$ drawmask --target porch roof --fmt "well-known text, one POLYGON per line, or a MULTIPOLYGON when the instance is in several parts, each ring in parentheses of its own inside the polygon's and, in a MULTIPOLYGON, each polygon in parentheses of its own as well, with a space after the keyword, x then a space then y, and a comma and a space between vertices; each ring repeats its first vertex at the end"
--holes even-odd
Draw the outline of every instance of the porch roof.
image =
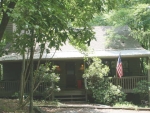
MULTIPOLYGON (((146 50, 143 48, 141 46, 137 41, 130 36, 130 29, 126 26, 114 29, 112 27, 108 26, 95 26, 93 30, 95 33, 95 40, 92 40, 89 47, 90 53, 89 51, 87 57, 91 57, 110 58, 117 58, 120 52, 122 57, 150 57, 150 51, 146 50)), ((43 54, 42 59, 82 59, 85 55, 80 52, 68 42, 67 43, 62 46, 61 45, 61 50, 54 51, 56 50, 52 49, 51 52, 52 53, 46 54, 46 52, 43 54)), ((11 54, 0 57, 0 62, 6 61, 10 61, 21 60, 22 58, 22 56, 15 53, 11 53, 11 54)), ((39 58, 39 46, 37 46, 35 51, 34 58, 35 60, 39 58)))
MULTIPOLYGON (((150 55, 150 51, 144 50, 122 50, 118 51, 95 51, 92 53, 88 54, 87 58, 88 57, 93 57, 108 58, 117 58, 120 52, 121 52, 121 56, 124 58, 125 56, 125 58, 130 57, 149 57, 150 55)), ((48 54, 44 53, 42 57, 42 59, 51 59, 51 58, 55 60, 58 59, 81 59, 85 56, 83 54, 77 51, 65 51, 61 52, 55 52, 57 53, 52 52, 48 54)), ((22 56, 20 55, 16 55, 17 54, 13 55, 7 55, 0 58, 0 61, 8 61, 21 60, 22 58, 22 56)), ((39 58, 39 54, 35 54, 34 57, 35 60, 39 58)))

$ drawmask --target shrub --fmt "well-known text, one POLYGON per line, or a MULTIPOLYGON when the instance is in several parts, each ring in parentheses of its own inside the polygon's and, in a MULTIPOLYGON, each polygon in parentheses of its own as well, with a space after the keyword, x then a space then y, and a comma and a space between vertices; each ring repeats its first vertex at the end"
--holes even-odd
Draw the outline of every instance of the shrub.
POLYGON ((92 83, 89 84, 88 82, 89 90, 90 88, 93 94, 94 99, 95 97, 95 102, 97 103, 106 104, 110 104, 108 105, 112 104, 110 105, 117 103, 115 102, 120 102, 124 100, 125 98, 125 94, 121 91, 121 87, 120 86, 116 86, 109 82, 110 81, 106 78, 103 80, 97 79, 97 80, 93 85, 89 85, 92 83))
POLYGON ((120 86, 116 86, 111 83, 110 82, 110 81, 108 77, 104 77, 108 75, 109 70, 108 66, 105 66, 107 65, 102 64, 101 60, 97 58, 93 58, 93 62, 90 64, 88 69, 86 69, 84 74, 83 75, 84 78, 87 79, 87 85, 88 89, 92 91, 93 97, 95 100, 95 102, 103 104, 115 104, 113 103, 119 102, 125 99, 125 94, 121 91, 121 87, 120 86))
POLYGON ((143 100, 145 100, 148 96, 149 89, 150 85, 150 82, 149 82, 145 80, 142 80, 137 83, 135 88, 133 89, 134 93, 135 93, 140 95, 140 99, 143 100))
POLYGON ((35 77, 35 90, 34 94, 37 93, 35 94, 41 93, 44 97, 45 99, 50 98, 51 94, 55 91, 60 91, 60 88, 56 85, 60 79, 59 74, 56 73, 56 67, 58 66, 53 66, 52 63, 48 62, 44 64, 41 64, 37 70, 36 69, 34 73, 35 77), (42 88, 44 88, 44 91, 42 93, 37 90, 42 88))

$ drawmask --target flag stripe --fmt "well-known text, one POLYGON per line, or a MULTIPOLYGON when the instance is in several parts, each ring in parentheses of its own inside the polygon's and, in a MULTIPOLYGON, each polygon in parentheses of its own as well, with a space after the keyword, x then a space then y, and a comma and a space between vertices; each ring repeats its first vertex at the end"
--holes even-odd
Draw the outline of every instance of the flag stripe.
POLYGON ((123 75, 123 69, 121 59, 121 55, 119 55, 116 68, 117 73, 120 79, 123 75))

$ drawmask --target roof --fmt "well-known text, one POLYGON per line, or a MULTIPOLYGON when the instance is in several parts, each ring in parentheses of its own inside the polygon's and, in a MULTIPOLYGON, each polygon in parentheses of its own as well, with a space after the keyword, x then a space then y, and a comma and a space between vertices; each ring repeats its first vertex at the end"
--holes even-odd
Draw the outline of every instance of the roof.
MULTIPOLYGON (((149 57, 150 55, 150 51, 146 50, 143 48, 141 46, 137 41, 130 36, 130 30, 128 27, 128 26, 119 27, 114 29, 113 27, 107 26, 96 26, 92 28, 95 33, 95 40, 92 40, 89 47, 91 51, 89 52, 88 57, 94 57, 94 56, 102 58, 114 58, 118 57, 119 53, 121 53, 121 56, 124 57, 149 57)), ((59 48, 61 48, 61 50, 54 51, 56 50, 51 50, 51 53, 48 54, 44 53, 42 59, 51 59, 49 58, 58 59, 80 59, 84 57, 84 54, 81 53, 70 44, 68 42, 59 48)), ((0 57, 0 61, 6 61, 21 60, 22 58, 22 56, 14 53, 11 53, 11 54, 0 57)), ((38 59, 39 57, 39 48, 37 45, 34 57, 34 59, 38 59)))

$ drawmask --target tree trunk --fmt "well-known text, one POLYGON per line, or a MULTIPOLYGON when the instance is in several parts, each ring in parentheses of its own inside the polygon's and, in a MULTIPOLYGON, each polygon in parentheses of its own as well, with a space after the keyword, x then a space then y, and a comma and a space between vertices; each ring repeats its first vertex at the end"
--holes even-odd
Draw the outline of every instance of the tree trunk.
POLYGON ((33 30, 31 32, 31 42, 32 44, 30 50, 30 102, 29 113, 33 113, 33 58, 34 50, 33 49, 34 43, 33 30))
MULTIPOLYGON (((6 28, 10 18, 8 15, 8 13, 12 13, 13 10, 8 10, 10 9, 14 9, 14 8, 16 4, 16 2, 10 2, 8 5, 8 9, 6 11, 2 10, 3 14, 2 19, 0 25, 0 41, 1 41, 6 28)), ((1 5, 1 7, 2 7, 2 6, 1 5)))
MULTIPOLYGON (((23 98, 24 94, 24 78, 25 64, 25 53, 23 53, 22 59, 23 57, 22 64, 22 70, 20 84, 20 92, 19 103, 22 107, 24 96, 23 98)), ((22 109, 22 108, 21 107, 21 109, 22 109)))

